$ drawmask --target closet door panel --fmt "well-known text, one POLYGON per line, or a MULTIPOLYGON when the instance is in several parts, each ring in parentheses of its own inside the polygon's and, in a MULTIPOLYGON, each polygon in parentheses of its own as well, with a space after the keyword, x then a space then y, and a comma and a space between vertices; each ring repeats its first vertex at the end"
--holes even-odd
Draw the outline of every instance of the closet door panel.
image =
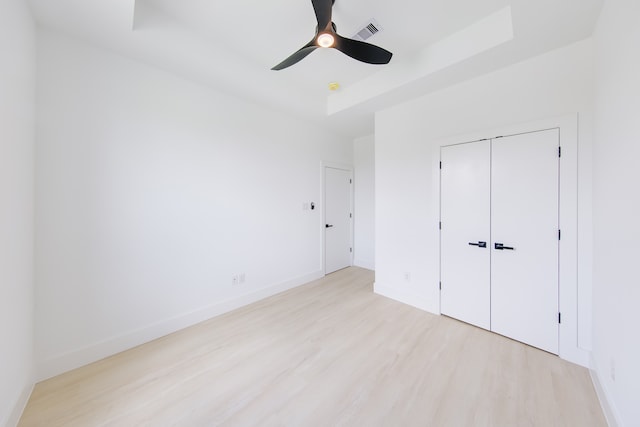
POLYGON ((553 129, 492 140, 492 162, 491 175, 492 189, 491 220, 491 319, 492 331, 556 354, 558 353, 558 265, 559 160, 558 156, 559 130, 553 129))
POLYGON ((441 311, 444 315, 490 330, 490 250, 488 246, 490 237, 490 163, 491 149, 490 140, 444 147, 441 150, 441 228, 441 311))

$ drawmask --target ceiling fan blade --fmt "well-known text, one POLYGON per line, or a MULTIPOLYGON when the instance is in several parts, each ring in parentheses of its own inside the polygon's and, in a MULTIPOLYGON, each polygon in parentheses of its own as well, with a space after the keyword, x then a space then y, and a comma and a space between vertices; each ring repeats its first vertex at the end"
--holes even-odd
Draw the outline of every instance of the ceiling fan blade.
POLYGON ((321 31, 327 28, 330 24, 332 20, 332 12, 333 0, 312 0, 312 2, 316 16, 318 24, 318 31, 321 31))
POLYGON ((380 47, 364 42, 342 37, 336 34, 334 47, 349 56, 359 61, 371 64, 385 64, 389 63, 393 54, 390 52, 380 47))
POLYGON ((279 64, 273 67, 271 70, 281 70, 295 64, 300 61, 307 56, 316 49, 319 47, 315 43, 315 37, 313 40, 290 56, 279 64))

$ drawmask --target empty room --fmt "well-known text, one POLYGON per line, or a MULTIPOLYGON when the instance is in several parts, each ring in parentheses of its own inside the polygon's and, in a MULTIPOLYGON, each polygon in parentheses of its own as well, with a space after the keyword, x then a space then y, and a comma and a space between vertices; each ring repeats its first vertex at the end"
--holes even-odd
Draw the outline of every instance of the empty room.
POLYGON ((0 0, 0 426, 453 426, 640 426, 640 276, 637 265, 640 260, 640 3, 636 0, 277 0, 273 1, 135 0, 0 0))

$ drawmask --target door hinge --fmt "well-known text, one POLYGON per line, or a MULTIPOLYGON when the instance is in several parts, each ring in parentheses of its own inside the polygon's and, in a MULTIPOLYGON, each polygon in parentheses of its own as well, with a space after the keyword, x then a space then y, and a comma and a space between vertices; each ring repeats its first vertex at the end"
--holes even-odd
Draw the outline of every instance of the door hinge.
POLYGON ((442 282, 439 282, 439 289, 441 292, 442 288, 442 282))
POLYGON ((442 222, 439 222, 439 228, 441 231, 442 227, 442 222))
POLYGON ((352 179, 349 180, 350 184, 352 184, 352 179))
POLYGON ((561 146, 559 146, 558 151, 558 156, 560 159, 561 155, 561 146))
POLYGON ((559 311, 558 316, 558 323, 561 324, 561 314, 559 311))
POLYGON ((351 214, 350 212, 349 217, 352 218, 352 213, 351 214))
POLYGON ((351 247, 350 249, 350 253, 352 253, 353 252, 351 247))
POLYGON ((558 230, 558 240, 561 240, 561 230, 558 230))
POLYGON ((440 161, 439 166, 440 169, 442 169, 442 161, 440 161))

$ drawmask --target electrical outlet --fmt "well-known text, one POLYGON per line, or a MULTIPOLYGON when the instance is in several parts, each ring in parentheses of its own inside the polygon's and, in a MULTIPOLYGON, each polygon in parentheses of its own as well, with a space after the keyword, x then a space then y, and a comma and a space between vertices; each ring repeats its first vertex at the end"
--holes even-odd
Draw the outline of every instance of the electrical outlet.
POLYGON ((405 272, 404 275, 404 279, 406 282, 410 282, 411 280, 411 274, 409 272, 405 272))
POLYGON ((239 277, 238 275, 234 275, 233 277, 232 275, 232 285, 234 285, 234 286, 239 284, 239 277))

